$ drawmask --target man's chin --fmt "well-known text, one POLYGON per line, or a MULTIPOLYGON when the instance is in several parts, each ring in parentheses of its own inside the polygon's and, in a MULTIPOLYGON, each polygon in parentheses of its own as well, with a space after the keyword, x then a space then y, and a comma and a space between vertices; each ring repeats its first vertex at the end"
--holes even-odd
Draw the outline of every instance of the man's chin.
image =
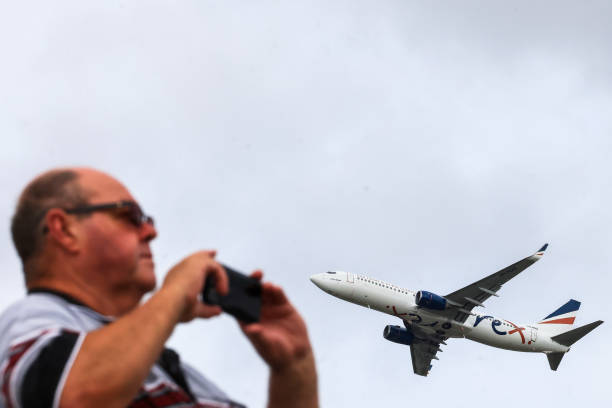
POLYGON ((144 293, 148 293, 155 290, 156 288, 156 283, 154 279, 153 282, 147 282, 142 284, 144 285, 141 285, 141 288, 144 293))
POLYGON ((139 281, 141 289, 146 293, 153 291, 156 287, 156 276, 154 270, 154 266, 152 262, 149 263, 151 264, 146 266, 141 264, 139 270, 139 277, 140 277, 139 281))

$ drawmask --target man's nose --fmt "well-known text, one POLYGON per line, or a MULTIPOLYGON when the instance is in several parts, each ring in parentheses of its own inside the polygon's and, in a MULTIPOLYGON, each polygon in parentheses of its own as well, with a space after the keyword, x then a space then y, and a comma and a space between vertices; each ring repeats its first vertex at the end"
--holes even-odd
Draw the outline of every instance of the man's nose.
POLYGON ((144 222, 140 227, 140 236, 141 240, 148 242, 152 240, 157 236, 157 232, 155 227, 152 223, 148 222, 144 222))

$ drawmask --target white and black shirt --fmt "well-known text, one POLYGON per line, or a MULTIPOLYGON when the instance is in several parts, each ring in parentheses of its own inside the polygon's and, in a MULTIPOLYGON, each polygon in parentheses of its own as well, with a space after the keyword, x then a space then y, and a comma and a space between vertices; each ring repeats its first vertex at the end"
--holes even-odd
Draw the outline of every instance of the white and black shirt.
MULTIPOLYGON (((112 322, 111 318, 102 315, 66 295, 48 290, 33 290, 23 299, 9 307, 0 317, 0 364, 1 386, 0 408, 58 407, 60 398, 66 378, 87 333, 112 322)), ((244 406, 233 401, 223 392, 196 370, 180 361, 178 355, 170 349, 165 349, 151 370, 129 407, 138 408, 169 407, 235 408, 244 406)))

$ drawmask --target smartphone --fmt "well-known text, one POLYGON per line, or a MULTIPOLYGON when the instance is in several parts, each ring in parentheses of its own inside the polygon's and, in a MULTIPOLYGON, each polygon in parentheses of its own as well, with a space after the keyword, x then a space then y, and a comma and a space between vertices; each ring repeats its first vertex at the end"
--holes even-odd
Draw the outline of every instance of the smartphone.
POLYGON ((224 296, 220 295, 215 288, 216 280, 213 276, 208 276, 202 291, 202 297, 204 302, 208 304, 220 306, 223 311, 246 323, 258 322, 260 320, 261 304, 261 296, 262 290, 260 281, 254 278, 245 275, 225 265, 221 264, 227 273, 229 284, 229 293, 224 296))

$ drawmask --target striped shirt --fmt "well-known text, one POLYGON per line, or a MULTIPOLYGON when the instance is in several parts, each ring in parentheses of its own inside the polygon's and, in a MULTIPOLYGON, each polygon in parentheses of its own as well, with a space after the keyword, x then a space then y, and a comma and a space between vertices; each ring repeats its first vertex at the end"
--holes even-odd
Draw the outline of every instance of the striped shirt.
MULTIPOLYGON (((0 315, 0 369, 1 381, 0 408, 58 407, 64 384, 87 333, 112 322, 112 318, 102 315, 64 294, 48 290, 33 290, 28 296, 12 305, 0 315)), ((166 348, 152 368, 129 406, 134 408, 169 407, 234 408, 245 407, 233 401, 222 391, 191 366, 182 363, 175 352, 166 348)))

